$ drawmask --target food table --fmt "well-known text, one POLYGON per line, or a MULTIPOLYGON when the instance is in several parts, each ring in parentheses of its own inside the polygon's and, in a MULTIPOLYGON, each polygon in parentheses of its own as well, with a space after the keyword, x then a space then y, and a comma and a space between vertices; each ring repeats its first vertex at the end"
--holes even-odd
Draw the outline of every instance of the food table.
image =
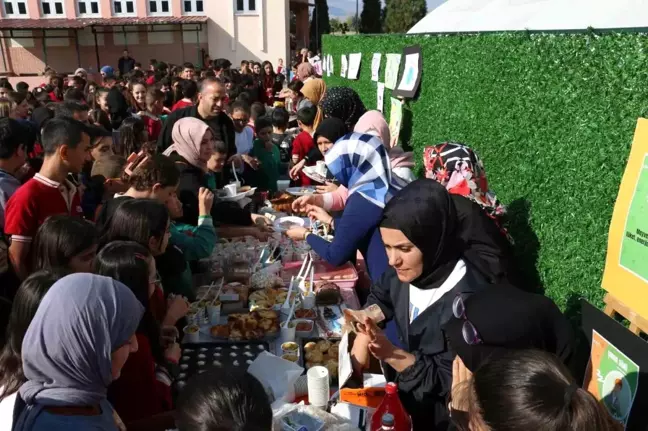
MULTIPOLYGON (((351 263, 335 269, 315 256, 305 242, 294 242, 276 233, 266 244, 250 237, 235 241, 221 241, 215 248, 211 257, 200 262, 199 266, 204 273, 195 278, 196 297, 201 299, 191 305, 182 342, 183 352, 174 387, 176 393, 182 390, 188 378, 195 374, 204 372, 213 366, 250 370, 255 361, 268 360, 267 356, 274 355, 275 359, 296 367, 301 378, 295 379, 291 401, 308 396, 305 371, 319 365, 325 367, 331 377, 330 388, 334 393, 337 385, 339 346, 345 308, 358 309, 360 304, 354 289, 358 278, 355 268, 351 263), (282 328, 290 315, 295 328, 282 328), (192 333, 188 333, 189 328, 198 329, 192 333)), ((276 393, 267 387, 271 400, 276 400, 276 393)))

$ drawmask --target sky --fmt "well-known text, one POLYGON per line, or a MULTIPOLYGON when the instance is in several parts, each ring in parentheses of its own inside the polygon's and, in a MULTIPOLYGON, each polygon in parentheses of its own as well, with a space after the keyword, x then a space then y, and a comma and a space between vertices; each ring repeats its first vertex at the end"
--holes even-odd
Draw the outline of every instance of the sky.
MULTIPOLYGON (((345 17, 350 16, 355 14, 356 0, 328 0, 329 12, 330 17, 345 17)), ((427 0, 428 8, 428 12, 432 10, 435 7, 444 2, 444 0, 427 0)), ((363 1, 359 0, 359 7, 361 13, 363 1)))

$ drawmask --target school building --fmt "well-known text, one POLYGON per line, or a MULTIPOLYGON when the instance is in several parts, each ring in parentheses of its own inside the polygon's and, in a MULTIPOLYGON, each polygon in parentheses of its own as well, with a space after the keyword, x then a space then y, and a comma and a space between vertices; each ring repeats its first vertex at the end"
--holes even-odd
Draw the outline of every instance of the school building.
POLYGON ((146 68, 150 59, 178 64, 187 61, 200 65, 207 54, 212 58, 228 58, 235 66, 242 60, 271 60, 275 65, 279 58, 288 59, 292 48, 308 46, 309 0, 0 0, 2 6, 0 50, 0 76, 32 76, 41 74, 47 65, 62 73, 71 73, 80 66, 95 74, 103 65, 116 66, 123 50, 128 49, 132 57, 146 68))

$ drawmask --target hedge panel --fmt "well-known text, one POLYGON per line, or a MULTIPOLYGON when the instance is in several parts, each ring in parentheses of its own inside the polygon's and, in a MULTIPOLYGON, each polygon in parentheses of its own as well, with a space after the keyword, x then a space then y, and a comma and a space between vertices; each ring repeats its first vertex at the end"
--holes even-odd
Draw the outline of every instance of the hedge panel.
MULTIPOLYGON (((648 37, 641 33, 528 34, 523 32, 464 35, 433 35, 325 36, 323 52, 334 56, 335 75, 325 78, 328 86, 349 86, 357 90, 368 108, 376 109, 376 83, 371 80, 371 59, 374 52, 383 53, 380 80, 384 81, 385 53, 401 53, 403 47, 414 44, 422 45, 424 71, 418 97, 407 102, 401 142, 415 151, 420 172, 423 146, 448 140, 464 142, 476 149, 484 161, 491 187, 509 208, 510 230, 516 241, 516 255, 530 285, 542 284, 548 295, 571 314, 576 312, 578 298, 584 297, 600 306, 604 292, 600 287, 607 243, 607 233, 617 192, 632 140, 636 119, 644 114, 648 105, 648 37), (359 80, 340 78, 341 55, 362 51, 363 57, 359 80)), ((385 91, 385 116, 389 118, 389 90, 385 91)))

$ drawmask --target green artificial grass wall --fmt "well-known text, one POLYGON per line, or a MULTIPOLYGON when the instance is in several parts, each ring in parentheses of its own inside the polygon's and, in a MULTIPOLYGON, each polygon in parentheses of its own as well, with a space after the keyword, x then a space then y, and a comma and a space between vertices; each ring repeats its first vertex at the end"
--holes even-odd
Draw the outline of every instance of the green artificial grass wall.
MULTIPOLYGON (((384 81, 385 53, 401 53, 403 47, 418 44, 422 46, 424 70, 418 97, 406 103, 401 143, 414 149, 420 167, 424 146, 449 140, 464 142, 474 148, 484 161, 491 188, 509 208, 510 231, 516 241, 515 253, 531 287, 541 283, 548 295, 570 314, 576 314, 582 296, 601 307, 604 292, 600 286, 606 253, 608 228, 616 196, 629 151, 637 118, 644 115, 648 104, 648 36, 639 33, 571 34, 529 34, 522 32, 467 35, 443 35, 325 36, 323 54, 333 54, 336 75, 325 78, 328 86, 349 86, 357 90, 369 110, 376 108, 376 83, 371 80, 371 61, 373 52, 383 53, 379 80, 384 81), (361 51, 363 55, 359 80, 340 78, 341 55, 361 51)), ((385 117, 389 118, 389 90, 385 90, 385 117)))

